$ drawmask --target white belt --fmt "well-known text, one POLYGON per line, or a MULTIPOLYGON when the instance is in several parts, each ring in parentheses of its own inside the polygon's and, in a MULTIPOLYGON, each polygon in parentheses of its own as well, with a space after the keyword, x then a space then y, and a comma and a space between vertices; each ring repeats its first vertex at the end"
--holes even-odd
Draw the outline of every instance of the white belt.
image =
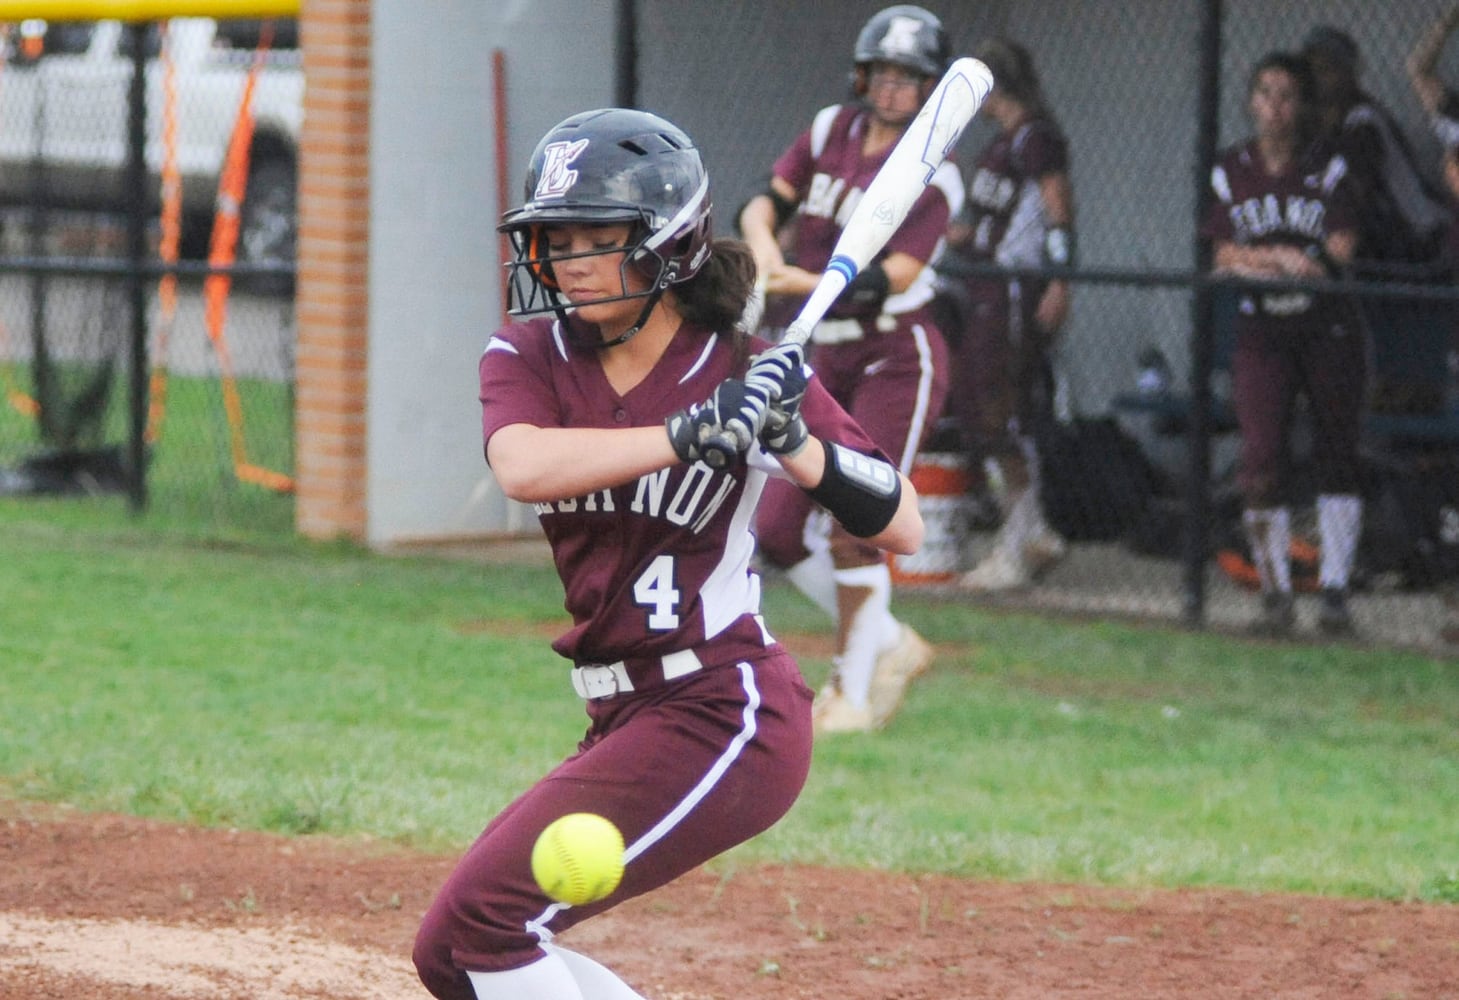
POLYGON ((631 663, 623 661, 607 664, 583 664, 575 666, 571 673, 574 690, 585 700, 599 700, 645 688, 651 688, 701 670, 703 665, 694 651, 690 649, 631 663), (638 677, 638 685, 633 680, 634 674, 638 677))
POLYGON ((811 337, 812 342, 818 344, 834 344, 856 341, 864 338, 864 329, 860 321, 855 319, 823 320, 814 327, 811 337))
POLYGON ((1269 315, 1279 317, 1293 315, 1307 310, 1313 305, 1313 299, 1310 294, 1303 292, 1291 292, 1289 293, 1270 293, 1262 296, 1262 302, 1263 310, 1269 315))

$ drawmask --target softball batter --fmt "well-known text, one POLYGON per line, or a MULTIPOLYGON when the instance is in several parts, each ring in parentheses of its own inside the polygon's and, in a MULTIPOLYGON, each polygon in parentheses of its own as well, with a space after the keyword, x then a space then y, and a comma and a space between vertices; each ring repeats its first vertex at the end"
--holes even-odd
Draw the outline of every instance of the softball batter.
POLYGON ((670 881, 771 826, 787 811, 805 782, 811 755, 811 694, 793 660, 771 635, 760 615, 759 578, 750 570, 752 517, 768 476, 787 477, 831 510, 852 532, 895 552, 915 552, 923 533, 914 491, 810 373, 736 328, 755 281, 752 257, 742 242, 711 239, 709 180, 691 139, 668 121, 639 111, 605 109, 571 116, 542 138, 529 165, 526 204, 503 217, 516 252, 511 267, 515 315, 545 314, 505 326, 490 339, 479 364, 486 459, 507 496, 535 504, 562 581, 572 625, 552 646, 572 663, 571 686, 584 701, 590 725, 577 750, 492 820, 447 881, 420 927, 414 957, 422 982, 440 1000, 629 1000, 640 996, 605 967, 551 943, 556 932, 670 881), (579 908, 553 902, 536 885, 529 866, 534 839, 552 820, 571 812, 596 812, 619 826, 627 844, 624 881, 608 899, 579 908), (727 443, 737 460, 719 469, 701 461, 708 441, 727 443))

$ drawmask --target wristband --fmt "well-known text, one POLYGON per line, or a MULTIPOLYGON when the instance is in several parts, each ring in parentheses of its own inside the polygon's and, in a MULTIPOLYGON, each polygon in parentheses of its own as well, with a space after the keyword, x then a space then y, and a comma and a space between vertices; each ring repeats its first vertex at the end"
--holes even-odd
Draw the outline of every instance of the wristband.
POLYGON ((841 317, 872 317, 878 315, 890 291, 890 279, 882 264, 873 262, 859 271, 853 279, 842 291, 833 305, 832 314, 841 317))
POLYGON ((1045 263, 1057 267, 1072 267, 1075 261, 1075 239, 1073 231, 1069 226, 1051 226, 1045 233, 1043 253, 1045 263))
POLYGON ((900 504, 902 492, 901 480, 896 469, 886 461, 856 452, 843 446, 822 441, 825 452, 825 470, 820 484, 804 492, 828 511, 853 537, 868 538, 881 532, 890 524, 900 504))

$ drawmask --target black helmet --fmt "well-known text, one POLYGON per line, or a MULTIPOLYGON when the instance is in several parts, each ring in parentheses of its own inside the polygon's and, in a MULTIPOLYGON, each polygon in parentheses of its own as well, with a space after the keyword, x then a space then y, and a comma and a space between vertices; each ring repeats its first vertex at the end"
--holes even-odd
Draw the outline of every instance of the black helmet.
POLYGON ((883 62, 901 66, 931 78, 939 78, 946 72, 951 60, 950 42, 940 19, 922 7, 911 5, 897 5, 884 9, 873 16, 862 29, 855 44, 854 55, 858 93, 864 93, 866 68, 872 62, 883 62))
POLYGON ((1020 43, 1004 37, 992 37, 982 40, 972 54, 988 67, 999 91, 1028 108, 1045 110, 1045 101, 1039 77, 1030 51, 1020 43))
POLYGON ((516 256, 509 264, 515 315, 539 313, 569 305, 560 301, 541 230, 545 224, 632 224, 627 261, 651 279, 649 290, 612 298, 646 297, 694 277, 710 254, 710 198, 707 172, 691 139, 675 125, 653 114, 635 110, 609 108, 575 114, 558 124, 541 139, 532 155, 525 184, 525 204, 504 214, 498 230, 510 236, 516 256))

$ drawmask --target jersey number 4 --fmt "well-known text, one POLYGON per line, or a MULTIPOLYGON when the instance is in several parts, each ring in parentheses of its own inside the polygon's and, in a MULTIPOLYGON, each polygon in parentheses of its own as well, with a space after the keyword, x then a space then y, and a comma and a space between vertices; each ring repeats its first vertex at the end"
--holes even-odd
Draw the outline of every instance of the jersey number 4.
POLYGON ((647 628, 652 631, 671 631, 681 624, 678 610, 681 594, 675 582, 675 558, 667 554, 657 556, 634 584, 633 591, 635 603, 648 609, 647 628))

